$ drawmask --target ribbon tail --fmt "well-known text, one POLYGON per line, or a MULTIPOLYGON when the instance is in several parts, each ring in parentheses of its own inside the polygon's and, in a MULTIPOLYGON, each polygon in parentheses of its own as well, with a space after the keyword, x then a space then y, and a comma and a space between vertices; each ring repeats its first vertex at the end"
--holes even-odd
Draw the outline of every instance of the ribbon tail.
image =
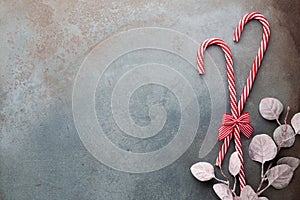
POLYGON ((218 131, 219 133, 218 137, 218 141, 221 141, 226 138, 226 137, 231 135, 233 131, 233 126, 226 126, 222 125, 219 129, 218 131))
POLYGON ((247 139, 249 139, 254 130, 254 128, 249 124, 244 124, 241 126, 239 126, 240 130, 244 135, 247 139))

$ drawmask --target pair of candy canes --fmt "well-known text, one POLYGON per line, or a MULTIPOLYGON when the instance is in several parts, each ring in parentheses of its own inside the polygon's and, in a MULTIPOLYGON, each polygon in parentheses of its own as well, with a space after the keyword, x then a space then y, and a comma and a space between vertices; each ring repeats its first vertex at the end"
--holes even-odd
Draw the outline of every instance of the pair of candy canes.
POLYGON ((253 130, 252 126, 250 124, 250 118, 248 113, 241 114, 255 79, 258 70, 261 64, 265 51, 266 51, 270 35, 270 29, 269 24, 265 17, 260 13, 256 12, 252 12, 247 14, 240 20, 238 25, 235 30, 233 40, 234 42, 238 42, 240 38, 243 29, 246 23, 253 19, 258 20, 262 24, 263 28, 263 37, 261 42, 260 47, 256 56, 251 70, 245 86, 243 90, 239 101, 237 103, 236 93, 236 89, 234 79, 234 74, 232 56, 229 48, 227 44, 222 40, 217 38, 207 39, 201 44, 199 49, 197 53, 197 64, 200 74, 204 74, 204 68, 203 55, 206 48, 211 45, 219 45, 225 54, 229 91, 231 111, 232 114, 224 114, 222 125, 219 129, 219 141, 224 139, 224 142, 221 147, 216 161, 216 165, 221 167, 223 160, 228 149, 229 145, 232 135, 234 136, 235 148, 238 153, 238 156, 241 162, 241 168, 239 176, 240 189, 243 189, 246 185, 242 147, 240 133, 241 132, 248 138, 250 137, 253 130))

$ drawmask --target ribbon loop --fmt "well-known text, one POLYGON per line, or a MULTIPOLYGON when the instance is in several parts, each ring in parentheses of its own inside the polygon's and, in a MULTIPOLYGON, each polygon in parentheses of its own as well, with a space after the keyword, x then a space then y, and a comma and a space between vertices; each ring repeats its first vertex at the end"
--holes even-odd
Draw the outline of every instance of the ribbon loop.
POLYGON ((235 120, 234 116, 227 113, 225 113, 223 117, 222 124, 219 129, 219 130, 218 140, 220 141, 231 135, 233 132, 235 127, 239 128, 242 133, 244 134, 247 139, 249 139, 254 129, 253 128, 250 123, 250 117, 247 111, 237 118, 235 120))

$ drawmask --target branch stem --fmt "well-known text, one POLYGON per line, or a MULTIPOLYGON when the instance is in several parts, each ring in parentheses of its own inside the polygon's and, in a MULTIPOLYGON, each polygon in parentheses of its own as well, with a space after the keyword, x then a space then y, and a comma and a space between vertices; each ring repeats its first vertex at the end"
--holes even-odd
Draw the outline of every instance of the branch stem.
POLYGON ((261 178, 263 178, 264 174, 264 163, 262 163, 261 166, 261 178))
POLYGON ((265 190, 269 188, 270 185, 268 184, 266 187, 256 194, 258 195, 262 194, 265 190))
POLYGON ((287 119, 290 111, 290 107, 288 105, 287 108, 286 114, 284 120, 284 124, 287 124, 287 119))
POLYGON ((230 181, 230 180, 228 176, 226 176, 226 175, 223 171, 221 166, 219 166, 220 171, 222 175, 226 180, 228 183, 229 185, 230 181))
POLYGON ((233 187, 232 192, 235 193, 237 180, 236 176, 234 176, 234 183, 233 187))
POLYGON ((278 118, 276 118, 276 121, 279 126, 281 126, 281 124, 278 118))
POLYGON ((227 185, 229 185, 229 182, 218 178, 216 177, 213 178, 218 181, 227 185))

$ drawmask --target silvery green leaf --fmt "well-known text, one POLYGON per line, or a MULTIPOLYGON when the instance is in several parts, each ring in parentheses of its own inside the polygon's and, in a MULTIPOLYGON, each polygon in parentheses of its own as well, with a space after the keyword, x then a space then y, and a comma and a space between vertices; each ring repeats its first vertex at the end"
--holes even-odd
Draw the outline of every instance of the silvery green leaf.
POLYGON ((273 137, 277 145, 280 145, 280 143, 282 147, 289 147, 293 146, 293 145, 295 141, 295 134, 293 128, 289 125, 282 125, 275 129, 275 130, 273 134, 273 137))
POLYGON ((261 134, 255 136, 250 143, 249 148, 249 155, 252 160, 262 163, 264 163, 267 161, 274 159, 277 153, 277 148, 274 142, 271 137, 265 134, 261 134))
POLYGON ((268 200, 268 198, 266 197, 258 197, 258 200, 268 200))
POLYGON ((191 166, 190 170, 194 177, 198 179, 200 181, 208 181, 214 178, 215 177, 214 173, 214 169, 212 165, 210 163, 206 162, 198 162, 191 166))
POLYGON ((230 157, 229 164, 229 171, 231 174, 231 175, 235 176, 239 173, 241 168, 241 164, 240 160, 238 156, 238 152, 233 152, 230 157))
POLYGON ((297 134, 300 134, 300 112, 298 113, 297 113, 292 117, 291 122, 292 125, 294 129, 297 134))
POLYGON ((258 196, 255 192, 251 187, 252 186, 246 185, 241 192, 240 199, 243 200, 258 200, 258 196))
POLYGON ((300 163, 300 160, 298 158, 292 157, 284 157, 280 159, 277 162, 278 165, 282 164, 286 164, 290 166, 293 170, 294 171, 296 170, 300 163))
POLYGON ((293 176, 293 169, 289 166, 286 164, 280 164, 282 165, 278 165, 270 169, 267 174, 267 178, 270 186, 271 185, 277 189, 282 189, 286 187, 290 182, 293 176))
POLYGON ((218 196, 220 199, 225 200, 233 200, 233 196, 231 191, 228 186, 228 185, 222 183, 218 183, 213 185, 213 188, 215 192, 218 196))
POLYGON ((263 98, 260 102, 259 107, 260 115, 261 113, 262 117, 268 120, 275 120, 279 118, 279 116, 283 110, 283 105, 278 99, 272 98, 263 98))

